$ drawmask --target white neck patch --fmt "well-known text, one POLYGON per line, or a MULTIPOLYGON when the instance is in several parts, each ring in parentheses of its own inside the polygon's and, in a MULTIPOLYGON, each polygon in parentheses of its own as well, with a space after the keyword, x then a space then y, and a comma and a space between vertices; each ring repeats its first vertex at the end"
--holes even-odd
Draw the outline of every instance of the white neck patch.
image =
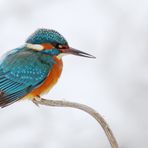
POLYGON ((39 44, 32 44, 28 43, 27 42, 26 47, 37 51, 41 51, 45 48, 41 45, 39 44))
POLYGON ((58 59, 62 59, 63 56, 68 55, 65 53, 61 53, 58 55, 57 56, 58 59))

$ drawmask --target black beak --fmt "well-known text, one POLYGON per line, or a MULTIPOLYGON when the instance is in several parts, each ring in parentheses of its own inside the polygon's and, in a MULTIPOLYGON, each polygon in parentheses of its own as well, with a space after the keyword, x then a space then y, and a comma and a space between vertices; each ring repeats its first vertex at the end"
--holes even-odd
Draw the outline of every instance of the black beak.
POLYGON ((70 47, 66 49, 64 49, 64 53, 71 54, 78 56, 80 56, 90 58, 97 58, 95 57, 94 56, 89 54, 76 49, 70 47))

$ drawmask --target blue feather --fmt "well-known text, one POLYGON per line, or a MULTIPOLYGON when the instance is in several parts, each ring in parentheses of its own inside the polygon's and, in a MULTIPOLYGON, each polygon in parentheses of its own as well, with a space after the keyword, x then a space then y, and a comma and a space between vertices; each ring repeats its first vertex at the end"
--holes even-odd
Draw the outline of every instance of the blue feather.
POLYGON ((31 36, 30 35, 26 42, 27 43, 35 44, 50 43, 55 44, 53 43, 58 43, 63 45, 67 45, 68 44, 66 40, 61 34, 54 30, 44 29, 40 29, 36 30, 31 36))
POLYGON ((0 107, 4 107, 20 99, 29 93, 34 89, 42 84, 46 78, 48 74, 52 68, 54 62, 51 56, 43 54, 39 52, 36 52, 25 47, 23 47, 11 51, 11 52, 6 54, 2 60, 0 62, 0 107))

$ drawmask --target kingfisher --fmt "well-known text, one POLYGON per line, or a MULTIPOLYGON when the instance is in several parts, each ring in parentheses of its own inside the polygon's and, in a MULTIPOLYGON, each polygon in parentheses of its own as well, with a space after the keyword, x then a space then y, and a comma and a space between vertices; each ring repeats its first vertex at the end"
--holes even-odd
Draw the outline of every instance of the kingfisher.
POLYGON ((22 99, 27 98, 32 100, 40 98, 40 96, 48 92, 55 85, 58 80, 60 76, 62 71, 63 65, 62 57, 69 54, 86 57, 91 58, 96 58, 89 54, 73 48, 69 46, 66 40, 61 34, 54 30, 41 28, 36 30, 35 32, 28 37, 24 45, 20 47, 14 49, 10 51, 3 55, 0 61, 0 107, 2 108, 12 104, 17 101, 22 99))

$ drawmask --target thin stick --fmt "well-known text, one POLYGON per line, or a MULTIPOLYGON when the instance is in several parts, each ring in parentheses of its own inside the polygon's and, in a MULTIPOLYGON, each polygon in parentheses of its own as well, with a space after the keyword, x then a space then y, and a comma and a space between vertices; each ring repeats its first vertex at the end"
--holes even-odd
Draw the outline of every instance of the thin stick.
POLYGON ((92 108, 88 106, 81 104, 73 102, 66 101, 60 100, 48 100, 41 98, 39 99, 35 99, 32 101, 36 104, 39 104, 48 106, 61 107, 69 107, 78 109, 83 110, 83 111, 88 113, 89 114, 98 121, 98 122, 102 127, 110 143, 111 147, 112 148, 119 148, 118 144, 109 126, 102 116, 92 108))

